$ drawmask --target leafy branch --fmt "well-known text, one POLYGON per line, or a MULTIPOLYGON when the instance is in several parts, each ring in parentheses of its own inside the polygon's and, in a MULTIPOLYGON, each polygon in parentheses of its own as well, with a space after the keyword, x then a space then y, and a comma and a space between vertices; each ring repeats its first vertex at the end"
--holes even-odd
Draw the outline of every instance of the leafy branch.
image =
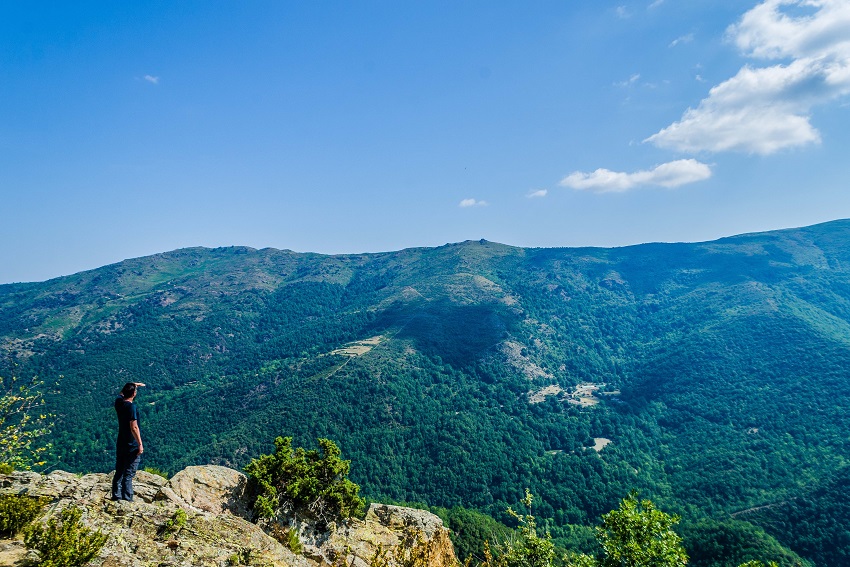
POLYGON ((36 377, 22 383, 14 376, 7 379, 0 377, 0 432, 0 463, 8 468, 29 470, 32 466, 42 466, 46 463, 42 458, 44 453, 52 446, 48 443, 40 443, 41 439, 49 434, 54 424, 54 415, 46 411, 42 389, 45 383, 36 377))

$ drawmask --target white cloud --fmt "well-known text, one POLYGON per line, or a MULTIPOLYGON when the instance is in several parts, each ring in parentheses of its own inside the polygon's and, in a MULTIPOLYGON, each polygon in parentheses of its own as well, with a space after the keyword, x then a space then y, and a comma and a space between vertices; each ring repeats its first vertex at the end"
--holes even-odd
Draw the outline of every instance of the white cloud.
POLYGON ((631 14, 628 11, 625 5, 621 5, 616 7, 615 12, 617 16, 618 17, 622 19, 626 19, 630 17, 631 14))
POLYGON ((850 55, 850 5, 844 0, 767 0, 745 14, 739 23, 729 27, 727 34, 747 56, 768 59, 821 57, 831 55, 846 60, 850 55), (794 17, 782 11, 783 6, 793 6, 813 13, 794 17))
POLYGON ((487 206, 488 202, 481 200, 477 200, 473 198, 468 198, 463 200, 459 203, 459 207, 464 208, 470 207, 474 207, 487 206))
POLYGON ((561 180, 560 185, 578 190, 589 190, 599 192, 624 192, 636 187, 647 185, 656 185, 669 188, 674 188, 686 184, 708 179, 712 174, 709 166, 693 159, 682 159, 659 165, 650 171, 640 171, 632 173, 616 172, 606 169, 598 169, 591 173, 577 172, 572 173, 561 180))
POLYGON ((640 74, 633 74, 627 80, 615 83, 614 84, 615 86, 623 88, 630 86, 637 82, 640 78, 640 74))
POLYGON ((658 146, 683 151, 736 151, 766 155, 787 148, 820 142, 820 136, 809 120, 812 108, 850 94, 850 3, 845 0, 766 0, 747 12, 738 23, 728 29, 726 33, 746 57, 778 61, 774 65, 759 67, 745 66, 733 77, 711 89, 708 96, 695 108, 688 109, 679 120, 646 139, 658 146), (805 15, 789 15, 787 8, 805 11, 805 15))
POLYGON ((544 189, 542 189, 530 193, 526 196, 529 198, 539 198, 544 197, 548 194, 548 190, 544 189))
POLYGON ((649 9, 653 9, 663 4, 665 0, 654 0, 648 7, 649 9))
POLYGON ((667 47, 673 48, 682 43, 691 43, 694 39, 694 33, 690 33, 679 37, 673 40, 667 47))
POLYGON ((158 76, 146 75, 143 78, 144 80, 153 84, 158 84, 160 79, 158 76))

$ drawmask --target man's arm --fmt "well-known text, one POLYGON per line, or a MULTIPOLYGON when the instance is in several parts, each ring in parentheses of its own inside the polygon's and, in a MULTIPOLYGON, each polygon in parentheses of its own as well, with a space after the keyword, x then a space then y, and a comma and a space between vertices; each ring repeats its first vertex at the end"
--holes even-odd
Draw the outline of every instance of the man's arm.
POLYGON ((144 450, 137 419, 130 422, 130 429, 131 433, 139 446, 139 454, 143 454, 144 450))

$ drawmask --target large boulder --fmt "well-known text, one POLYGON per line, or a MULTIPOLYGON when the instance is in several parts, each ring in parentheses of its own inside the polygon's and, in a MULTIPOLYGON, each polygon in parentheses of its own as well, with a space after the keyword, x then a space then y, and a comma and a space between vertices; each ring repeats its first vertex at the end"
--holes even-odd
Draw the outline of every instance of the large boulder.
POLYGON ((190 466, 174 475, 160 490, 160 495, 186 507, 195 510, 219 514, 226 512, 248 519, 250 502, 247 493, 247 477, 242 473, 223 466, 208 465, 206 466, 190 466))
MULTIPOLYGON (((174 567, 244 565, 262 565, 293 567, 370 567, 377 557, 389 567, 397 567, 416 555, 435 567, 450 567, 456 563, 448 532, 437 517, 427 512, 392 506, 372 504, 364 520, 351 519, 321 530, 308 522, 293 519, 289 524, 275 527, 274 532, 282 543, 248 520, 247 478, 237 471, 212 465, 186 468, 167 481, 155 475, 139 472, 134 483, 135 502, 110 501, 111 474, 77 475, 60 471, 44 475, 28 472, 0 475, 0 494, 18 494, 47 497, 50 501, 45 511, 45 517, 56 515, 65 507, 76 506, 82 510, 82 522, 109 535, 108 541, 92 565, 104 567, 139 567, 153 565, 174 567), (289 546, 291 535, 297 535, 296 554, 289 546)), ((20 540, 0 540, 0 565, 24 565, 26 553, 20 540)))
POLYGON ((313 551, 311 555, 330 565, 334 565, 344 558, 347 567, 369 567, 376 563, 391 566, 407 564, 424 564, 430 567, 453 567, 457 564, 452 543, 449 538, 449 532, 438 517, 426 511, 381 504, 371 504, 364 521, 350 520, 326 535, 326 539, 314 550, 305 545, 307 552, 313 551))

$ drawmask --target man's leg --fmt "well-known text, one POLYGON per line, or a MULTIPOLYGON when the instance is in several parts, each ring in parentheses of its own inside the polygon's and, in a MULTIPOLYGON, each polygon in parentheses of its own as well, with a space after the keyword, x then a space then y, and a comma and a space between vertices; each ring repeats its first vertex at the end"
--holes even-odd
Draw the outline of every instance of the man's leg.
POLYGON ((123 478, 126 472, 127 466, 129 462, 127 457, 117 453, 116 458, 115 472, 112 481, 112 488, 111 499, 116 500, 123 499, 123 478))
POLYGON ((133 501, 133 478, 135 477, 140 461, 140 454, 139 453, 127 456, 127 465, 121 480, 122 484, 122 499, 129 501, 133 501))

